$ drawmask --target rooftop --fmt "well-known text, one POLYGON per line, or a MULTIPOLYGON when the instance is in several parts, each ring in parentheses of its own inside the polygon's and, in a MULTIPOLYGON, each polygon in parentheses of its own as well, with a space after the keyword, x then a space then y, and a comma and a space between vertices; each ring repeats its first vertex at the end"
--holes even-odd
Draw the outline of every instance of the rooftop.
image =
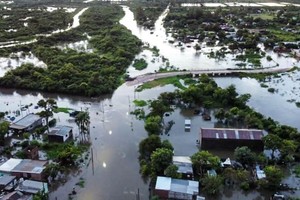
POLYGON ((14 123, 13 122, 10 126, 10 128, 17 129, 23 129, 28 127, 32 124, 42 118, 38 115, 30 113, 30 114, 27 115, 14 123))
POLYGON ((191 161, 190 157, 184 156, 173 156, 173 164, 177 166, 178 168, 177 172, 179 173, 192 174, 193 174, 192 162, 191 161))
POLYGON ((43 169, 44 169, 46 164, 47 164, 47 161, 34 160, 26 159, 16 159, 12 158, 8 160, 0 166, 0 171, 3 172, 8 172, 8 173, 12 172, 16 172, 33 173, 38 174, 42 173, 43 169))
POLYGON ((264 135, 263 131, 262 130, 250 129, 233 129, 213 128, 201 128, 200 135, 201 133, 201 138, 210 139, 227 139, 246 140, 261 140, 264 135))
POLYGON ((178 193, 190 194, 191 195, 198 194, 199 190, 199 182, 195 181, 185 180, 177 179, 173 179, 168 177, 164 177, 158 176, 157 179, 155 189, 160 190, 166 190, 178 193))
POLYGON ((59 135, 63 136, 69 133, 72 129, 72 127, 68 126, 58 126, 54 127, 50 132, 49 135, 59 135))
POLYGON ((12 192, 7 194, 1 197, 1 200, 32 200, 32 195, 27 195, 21 194, 23 193, 18 191, 14 191, 12 192))
POLYGON ((44 190, 45 193, 48 193, 48 184, 44 182, 41 182, 29 180, 26 180, 22 182, 21 181, 21 185, 20 183, 19 185, 16 189, 16 190, 28 193, 35 194, 39 192, 40 191, 44 190))
POLYGON ((6 175, 0 177, 0 185, 5 186, 12 182, 15 178, 16 180, 16 177, 14 176, 4 176, 6 175))

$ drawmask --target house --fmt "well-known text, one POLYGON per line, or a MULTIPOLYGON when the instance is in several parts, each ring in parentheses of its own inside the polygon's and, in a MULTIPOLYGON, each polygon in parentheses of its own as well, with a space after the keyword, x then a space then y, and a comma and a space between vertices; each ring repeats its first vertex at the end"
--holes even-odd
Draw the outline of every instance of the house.
POLYGON ((45 168, 48 163, 48 161, 33 160, 27 159, 16 159, 12 158, 3 163, 0 167, 0 171, 1 173, 10 175, 15 176, 18 178, 22 178, 35 180, 40 181, 44 179, 45 178, 44 171, 45 168))
POLYGON ((10 130, 17 132, 23 132, 27 131, 29 132, 33 130, 38 126, 42 126, 42 118, 38 115, 34 114, 30 113, 32 114, 29 114, 17 121, 13 123, 9 126, 10 130))
POLYGON ((262 139, 264 135, 263 131, 262 130, 250 129, 236 129, 216 128, 201 128, 200 130, 199 139, 200 147, 202 150, 217 149, 224 149, 233 150, 238 147, 245 146, 249 147, 251 150, 258 151, 263 151, 264 149, 264 145, 262 139))
POLYGON ((25 195, 21 192, 17 191, 13 191, 13 192, 6 194, 0 198, 2 199, 0 200, 33 200, 33 195, 25 195))
POLYGON ((49 193, 48 192, 48 184, 44 182, 35 181, 29 180, 23 180, 25 181, 21 182, 20 183, 16 189, 18 191, 20 191, 26 194, 35 194, 39 192, 49 193))
POLYGON ((71 139, 72 133, 72 127, 68 126, 57 126, 53 128, 48 135, 48 138, 49 142, 56 142, 61 143, 66 142, 70 137, 71 139))
POLYGON ((164 177, 158 176, 156 182, 154 193, 155 195, 159 196, 159 198, 164 200, 167 199, 175 199, 190 200, 195 199, 199 192, 199 182, 197 181, 185 180, 177 179, 173 179, 169 177, 164 177))
POLYGON ((4 176, 0 176, 0 191, 7 190, 5 191, 9 191, 15 188, 16 182, 16 178, 15 176, 5 175, 4 176))
POLYGON ((190 157, 186 156, 173 156, 173 164, 177 166, 178 168, 177 173, 181 174, 183 178, 193 180, 194 176, 193 173, 192 162, 190 157))

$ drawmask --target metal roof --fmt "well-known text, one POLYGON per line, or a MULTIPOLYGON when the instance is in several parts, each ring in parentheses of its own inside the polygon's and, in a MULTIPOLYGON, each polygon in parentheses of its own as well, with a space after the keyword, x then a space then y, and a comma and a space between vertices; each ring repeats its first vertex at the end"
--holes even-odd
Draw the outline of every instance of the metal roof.
POLYGON ((201 128, 200 134, 201 138, 210 139, 228 139, 247 140, 261 140, 264 135, 263 131, 262 130, 252 129, 239 129, 211 128, 201 128))
POLYGON ((40 191, 44 190, 45 193, 48 193, 48 184, 44 182, 33 181, 31 180, 25 180, 19 184, 19 185, 16 189, 16 190, 28 193, 35 194, 39 192, 40 191))
POLYGON ((34 123, 35 122, 41 119, 42 118, 38 115, 30 113, 30 114, 27 115, 14 123, 13 122, 10 126, 10 128, 17 129, 24 129, 28 127, 34 123))
POLYGON ((15 178, 16 180, 16 176, 12 176, 6 175, 8 176, 5 175, 3 176, 1 176, 0 179, 0 185, 5 186, 12 182, 15 178))
POLYGON ((177 172, 179 173, 192 174, 193 174, 192 162, 191 161, 190 157, 184 156, 173 156, 173 164, 177 166, 178 168, 177 172))
POLYGON ((47 163, 47 161, 34 160, 26 159, 17 159, 11 158, 0 166, 0 171, 3 172, 11 173, 12 172, 18 172, 31 173, 40 174, 44 170, 45 166, 47 163))
POLYGON ((64 136, 69 133, 72 129, 72 127, 68 126, 57 126, 53 128, 48 135, 57 135, 64 136))
POLYGON ((166 190, 178 193, 191 194, 191 195, 196 194, 198 194, 199 190, 199 182, 195 181, 185 180, 177 179, 173 179, 168 177, 164 177, 158 176, 157 179, 155 189, 160 190, 166 190))

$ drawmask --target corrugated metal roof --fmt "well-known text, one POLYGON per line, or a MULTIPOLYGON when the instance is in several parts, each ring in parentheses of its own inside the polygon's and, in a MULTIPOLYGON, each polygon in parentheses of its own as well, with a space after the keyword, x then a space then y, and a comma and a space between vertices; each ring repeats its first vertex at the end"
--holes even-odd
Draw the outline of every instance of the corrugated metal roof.
POLYGON ((10 172, 18 165, 22 162, 22 159, 16 159, 12 158, 8 160, 0 166, 0 171, 3 172, 10 172))
POLYGON ((8 172, 6 173, 15 172, 34 173, 39 174, 42 172, 45 167, 45 166, 47 163, 47 161, 34 160, 26 159, 16 159, 12 158, 8 160, 0 166, 0 171, 3 172, 8 172))
POLYGON ((0 185, 5 186, 11 182, 15 179, 16 179, 16 176, 12 176, 6 175, 8 176, 4 175, 6 176, 1 176, 0 179, 0 185))
POLYGON ((199 190, 199 182, 195 181, 185 180, 178 179, 174 179, 167 177, 161 177, 159 176, 158 175, 155 189, 171 191, 172 192, 178 193, 189 194, 193 195, 194 194, 198 194, 199 190))
POLYGON ((28 127, 34 123, 35 122, 41 119, 42 118, 38 115, 30 113, 30 114, 27 115, 14 123, 13 122, 10 126, 10 128, 19 129, 23 129, 28 127))
POLYGON ((201 129, 200 133, 202 138, 211 139, 231 139, 250 140, 261 140, 264 135, 263 131, 262 130, 250 129, 231 129, 211 128, 201 128, 201 129))
POLYGON ((50 131, 49 135, 58 135, 63 136, 69 133, 72 129, 72 127, 68 126, 57 126, 55 127, 50 131))

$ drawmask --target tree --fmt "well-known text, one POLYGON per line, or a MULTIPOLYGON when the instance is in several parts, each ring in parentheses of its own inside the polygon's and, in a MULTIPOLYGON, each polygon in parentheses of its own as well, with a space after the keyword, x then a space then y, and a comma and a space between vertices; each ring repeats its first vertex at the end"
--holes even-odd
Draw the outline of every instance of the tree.
POLYGON ((80 151, 78 147, 71 145, 73 144, 68 144, 63 150, 59 152, 57 157, 58 159, 58 160, 62 166, 71 165, 73 165, 77 159, 80 154, 80 151))
POLYGON ((269 133, 269 134, 265 136, 262 138, 264 145, 265 149, 271 150, 271 157, 273 161, 275 157, 274 154, 275 150, 280 149, 282 145, 282 139, 278 136, 274 134, 269 133))
POLYGON ((8 132, 9 130, 9 122, 5 121, 4 121, 0 123, 0 144, 4 144, 5 136, 8 132))
POLYGON ((59 164, 55 163, 51 163, 47 165, 45 169, 45 171, 44 171, 46 176, 50 176, 52 179, 52 180, 57 176, 58 172, 60 169, 60 168, 59 164))
POLYGON ((157 115, 158 116, 148 116, 145 122, 145 129, 148 133, 149 135, 154 134, 159 135, 161 131, 162 126, 161 125, 161 117, 157 115))
POLYGON ((199 151, 191 156, 191 160, 199 176, 200 174, 201 178, 205 173, 206 170, 211 169, 216 169, 218 168, 220 164, 220 160, 219 157, 213 155, 207 151, 199 151))
POLYGON ((151 158, 151 175, 152 177, 156 177, 158 175, 163 175, 166 168, 172 163, 173 153, 170 149, 162 148, 158 148, 152 153, 151 158))
POLYGON ((150 161, 150 157, 153 151, 155 151, 157 148, 161 148, 162 145, 160 137, 156 135, 150 135, 149 137, 141 141, 139 145, 139 154, 140 152, 139 160, 143 160, 150 161))
POLYGON ((282 143, 280 150, 279 148, 281 159, 285 162, 289 162, 294 161, 294 158, 293 157, 297 149, 297 145, 295 141, 291 140, 283 140, 282 143))
POLYGON ((43 99, 42 99, 37 103, 39 107, 43 108, 44 110, 39 113, 39 116, 44 117, 46 121, 46 123, 48 134, 49 132, 49 117, 52 117, 53 115, 53 111, 56 107, 57 109, 57 102, 53 99, 47 99, 46 101, 43 99))
POLYGON ((80 111, 75 117, 75 121, 79 129, 79 132, 82 137, 82 140, 84 140, 84 138, 86 138, 88 140, 89 137, 85 137, 87 135, 88 136, 89 136, 90 126, 90 117, 88 112, 86 111, 80 111))
POLYGON ((161 147, 162 145, 162 148, 170 149, 172 152, 174 149, 172 145, 169 141, 170 140, 165 140, 163 141, 161 147))
POLYGON ((247 165, 252 166, 255 162, 255 154, 246 146, 242 146, 244 147, 237 147, 234 152, 234 156, 237 161, 244 165, 247 165))
POLYGON ((278 188, 280 184, 283 177, 284 177, 283 173, 280 168, 279 168, 276 166, 268 166, 264 168, 264 171, 266 175, 267 185, 270 188, 274 189, 278 188))
POLYGON ((223 181, 222 177, 218 176, 206 176, 201 180, 202 190, 203 192, 208 194, 211 195, 215 195, 220 191, 220 187, 222 186, 223 181))
POLYGON ((180 179, 181 178, 181 174, 177 172, 178 168, 176 165, 172 164, 170 165, 166 168, 165 173, 164 171, 165 176, 169 177, 174 178, 180 179))

